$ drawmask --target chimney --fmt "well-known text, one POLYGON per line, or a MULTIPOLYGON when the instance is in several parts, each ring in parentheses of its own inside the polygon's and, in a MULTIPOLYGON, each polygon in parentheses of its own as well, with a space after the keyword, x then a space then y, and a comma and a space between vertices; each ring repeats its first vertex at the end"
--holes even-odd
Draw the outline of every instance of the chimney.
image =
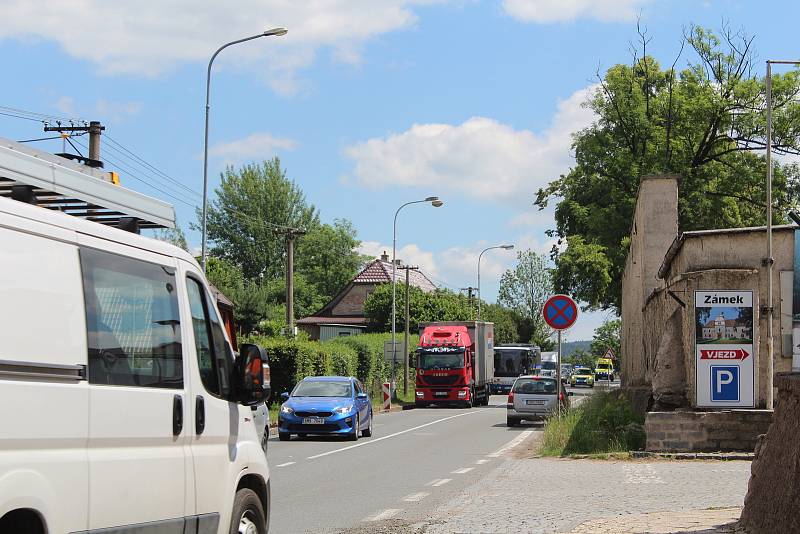
POLYGON ((380 255, 380 260, 384 262, 389 262, 389 257, 386 251, 385 250, 381 256, 380 255))
POLYGON ((398 258, 398 259, 395 260, 395 263, 397 267, 401 267, 403 264, 402 260, 398 258))

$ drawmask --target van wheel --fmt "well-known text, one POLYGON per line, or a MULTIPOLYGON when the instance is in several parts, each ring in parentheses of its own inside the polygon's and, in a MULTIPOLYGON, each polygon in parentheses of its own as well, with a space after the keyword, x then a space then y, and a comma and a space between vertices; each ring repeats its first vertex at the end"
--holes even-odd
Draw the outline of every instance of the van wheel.
POLYGON ((286 432, 279 432, 278 435, 280 441, 286 441, 290 440, 291 434, 286 432))
POLYGON ((237 492, 235 497, 231 523, 230 534, 266 534, 266 519, 262 504, 257 495, 252 489, 244 488, 237 492))

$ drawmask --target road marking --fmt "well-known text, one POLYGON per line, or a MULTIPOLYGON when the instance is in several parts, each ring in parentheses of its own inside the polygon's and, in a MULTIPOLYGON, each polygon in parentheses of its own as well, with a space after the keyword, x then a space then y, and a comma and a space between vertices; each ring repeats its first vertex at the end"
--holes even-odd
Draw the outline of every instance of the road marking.
POLYGON ((411 494, 403 498, 402 500, 406 502, 418 502, 431 494, 427 492, 419 492, 417 493, 411 494))
POLYGON ((488 458, 495 458, 499 457, 506 452, 514 448, 524 441, 527 437, 534 433, 531 431, 525 431, 521 433, 521 434, 493 453, 487 455, 488 458))
POLYGON ((425 486, 432 486, 438 482, 442 480, 443 479, 435 479, 425 484, 425 486))
POLYGON ((478 465, 482 465, 487 463, 490 461, 487 459, 480 459, 476 461, 477 466, 478 465))
POLYGON ((276 465, 276 467, 286 467, 294 464, 297 462, 292 461, 290 462, 288 462, 276 465))
POLYGON ((367 521, 371 522, 384 520, 389 519, 393 517, 403 510, 400 509, 388 509, 367 518, 363 521, 367 521))
POLYGON ((455 470, 450 473, 454 474, 465 474, 469 472, 475 468, 471 467, 465 467, 467 468, 462 468, 455 470))
POLYGON ((453 479, 441 479, 432 484, 433 487, 439 487, 448 483, 453 479))
POLYGON ((665 484, 664 480, 657 474, 654 466, 650 464, 646 464, 642 465, 636 465, 622 466, 623 470, 625 473, 625 484, 665 484))
POLYGON ((404 430, 385 436, 349 446, 319 454, 307 457, 308 460, 311 460, 338 453, 353 449, 359 447, 372 444, 391 438, 414 431, 449 420, 482 412, 488 409, 482 409, 463 413, 456 415, 447 417, 433 421, 411 428, 404 430))

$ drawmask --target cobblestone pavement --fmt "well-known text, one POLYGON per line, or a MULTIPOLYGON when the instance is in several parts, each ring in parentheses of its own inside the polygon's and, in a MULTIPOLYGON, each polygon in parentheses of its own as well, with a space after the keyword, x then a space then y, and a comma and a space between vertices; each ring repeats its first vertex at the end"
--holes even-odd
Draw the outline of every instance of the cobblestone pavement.
POLYGON ((690 532, 733 532, 731 524, 738 516, 738 509, 743 503, 750 472, 750 461, 686 461, 644 460, 622 461, 546 459, 526 459, 517 457, 507 459, 478 483, 469 487, 431 513, 416 518, 412 508, 402 516, 347 531, 360 534, 395 533, 433 534, 546 533, 599 534, 690 532))

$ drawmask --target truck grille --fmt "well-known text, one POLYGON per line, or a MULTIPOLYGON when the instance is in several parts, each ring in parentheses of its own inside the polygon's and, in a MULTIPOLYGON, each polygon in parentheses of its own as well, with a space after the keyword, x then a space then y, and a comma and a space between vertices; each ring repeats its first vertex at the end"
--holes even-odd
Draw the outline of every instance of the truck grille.
POLYGON ((454 385, 458 382, 460 377, 458 375, 442 376, 423 375, 422 378, 426 384, 431 385, 454 385))

